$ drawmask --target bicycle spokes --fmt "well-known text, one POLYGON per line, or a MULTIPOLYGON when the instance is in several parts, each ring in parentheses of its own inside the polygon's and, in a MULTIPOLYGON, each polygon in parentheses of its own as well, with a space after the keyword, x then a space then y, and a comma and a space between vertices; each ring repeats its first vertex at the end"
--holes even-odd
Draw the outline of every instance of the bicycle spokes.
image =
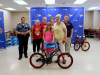
POLYGON ((30 61, 31 65, 36 68, 40 68, 44 63, 44 59, 42 55, 38 54, 35 54, 31 56, 30 61))
POLYGON ((72 65, 73 61, 72 57, 68 54, 66 52, 64 55, 63 53, 60 57, 59 55, 58 62, 59 66, 63 68, 68 68, 72 65))
POLYGON ((82 45, 82 49, 83 51, 87 51, 88 50, 90 46, 88 42, 84 42, 82 45))

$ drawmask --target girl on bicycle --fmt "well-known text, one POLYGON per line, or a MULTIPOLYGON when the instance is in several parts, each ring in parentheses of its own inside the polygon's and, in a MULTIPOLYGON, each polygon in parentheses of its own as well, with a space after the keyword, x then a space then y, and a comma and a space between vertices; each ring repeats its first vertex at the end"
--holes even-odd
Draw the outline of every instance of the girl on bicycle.
MULTIPOLYGON (((52 28, 52 24, 49 22, 48 21, 46 28, 43 33, 44 46, 44 49, 46 49, 45 47, 45 43, 48 42, 52 42, 53 45, 54 41, 54 32, 52 28)), ((49 56, 49 52, 50 54, 53 50, 54 52, 54 48, 46 48, 48 49, 44 51, 46 51, 46 55, 48 59, 49 56)))

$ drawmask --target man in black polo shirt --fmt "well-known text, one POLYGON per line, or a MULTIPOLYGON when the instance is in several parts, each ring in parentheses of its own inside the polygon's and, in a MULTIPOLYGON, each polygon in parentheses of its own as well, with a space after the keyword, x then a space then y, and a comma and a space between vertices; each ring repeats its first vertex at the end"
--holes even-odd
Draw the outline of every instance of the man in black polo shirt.
POLYGON ((64 19, 65 19, 64 23, 65 23, 67 30, 67 42, 65 44, 65 52, 70 54, 70 40, 72 39, 73 31, 73 27, 72 23, 68 21, 68 17, 69 19, 68 15, 65 15, 64 19))

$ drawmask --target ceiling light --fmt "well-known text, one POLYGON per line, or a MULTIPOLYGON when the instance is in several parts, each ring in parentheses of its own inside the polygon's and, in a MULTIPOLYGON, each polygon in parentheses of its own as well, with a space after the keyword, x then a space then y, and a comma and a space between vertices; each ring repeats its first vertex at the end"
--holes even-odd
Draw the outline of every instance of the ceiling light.
POLYGON ((15 10, 17 9, 11 8, 6 8, 4 9, 11 10, 15 10))
POLYGON ((88 0, 77 0, 72 4, 82 4, 88 0))
POLYGON ((45 0, 45 3, 48 4, 55 4, 55 0, 45 0))
POLYGON ((0 6, 3 6, 1 3, 0 6))
POLYGON ((95 9, 99 7, 89 7, 91 8, 87 8, 90 9, 95 9))
POLYGON ((21 0, 12 0, 15 2, 20 5, 28 5, 25 1, 21 0))
POLYGON ((25 7, 28 9, 30 9, 30 7, 25 7))

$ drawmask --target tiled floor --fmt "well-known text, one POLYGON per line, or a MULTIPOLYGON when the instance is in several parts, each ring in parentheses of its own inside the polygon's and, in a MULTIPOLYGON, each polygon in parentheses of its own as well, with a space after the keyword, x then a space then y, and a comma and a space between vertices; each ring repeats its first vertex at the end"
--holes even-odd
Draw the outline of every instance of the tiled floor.
MULTIPOLYGON (((81 49, 78 51, 74 51, 73 46, 72 44, 71 49, 71 54, 73 57, 73 64, 70 68, 66 69, 63 69, 58 66, 59 65, 53 62, 52 64, 51 64, 47 66, 46 64, 41 68, 40 69, 36 69, 31 66, 29 62, 29 58, 28 58, 27 59, 23 57, 23 59, 19 61, 18 58, 18 48, 17 46, 13 47, 10 47, 3 51, 0 51, 0 75, 100 75, 100 40, 90 39, 86 39, 88 40, 90 44, 90 48, 89 51, 85 52, 81 50, 83 49, 81 49)), ((28 56, 29 57, 30 57, 33 52, 32 49, 32 45, 30 44, 29 43, 28 56)), ((56 60, 56 56, 53 60, 54 61, 56 60)))

